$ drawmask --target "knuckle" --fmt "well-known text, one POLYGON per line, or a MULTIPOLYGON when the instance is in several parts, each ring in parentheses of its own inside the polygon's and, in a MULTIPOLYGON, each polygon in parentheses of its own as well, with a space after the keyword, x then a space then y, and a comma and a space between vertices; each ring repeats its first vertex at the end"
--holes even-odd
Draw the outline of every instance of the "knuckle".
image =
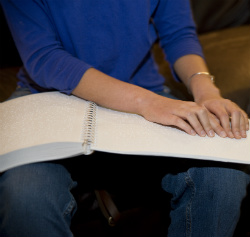
POLYGON ((223 128, 218 124, 214 125, 213 128, 217 131, 221 130, 223 128))
POLYGON ((181 118, 177 117, 173 117, 172 119, 172 123, 176 125, 180 125, 181 124, 183 120, 181 118))
POLYGON ((244 112, 243 116, 246 122, 247 120, 248 122, 248 118, 249 119, 247 114, 245 113, 244 112))
POLYGON ((247 127, 246 122, 245 124, 244 122, 240 124, 240 129, 241 131, 245 130, 246 132, 247 127))
POLYGON ((197 111, 198 113, 202 115, 207 113, 207 112, 206 108, 203 107, 199 107, 197 111))
POLYGON ((246 128, 245 123, 240 123, 240 130, 244 130, 246 128))
POLYGON ((221 115, 221 119, 224 120, 228 120, 229 115, 226 113, 222 113, 221 115))
POLYGON ((232 101, 228 99, 224 99, 224 104, 227 106, 232 106, 236 108, 239 106, 235 105, 237 104, 232 101))
POLYGON ((185 118, 192 118, 194 116, 194 112, 192 111, 187 111, 185 116, 187 117, 185 118))
POLYGON ((218 100, 213 100, 213 104, 215 107, 222 106, 222 101, 218 100))
POLYGON ((225 103, 230 103, 234 104, 231 100, 227 99, 224 99, 225 103))
POLYGON ((234 116, 238 116, 237 117, 241 116, 241 111, 238 109, 233 109, 231 113, 233 117, 234 116))

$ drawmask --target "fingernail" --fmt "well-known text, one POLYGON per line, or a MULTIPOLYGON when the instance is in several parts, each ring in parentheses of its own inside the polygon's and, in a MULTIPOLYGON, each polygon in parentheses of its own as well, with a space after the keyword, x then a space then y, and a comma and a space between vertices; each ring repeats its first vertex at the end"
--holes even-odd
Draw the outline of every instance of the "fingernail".
POLYGON ((238 138, 239 137, 241 136, 239 132, 235 132, 235 134, 238 138))
POLYGON ((227 136, 225 132, 226 131, 222 131, 220 134, 221 137, 226 137, 227 136))
POLYGON ((194 136, 196 135, 196 132, 193 130, 191 130, 191 135, 194 136))
POLYGON ((206 136, 206 133, 203 129, 201 132, 201 136, 206 136))
POLYGON ((210 130, 208 134, 209 134, 210 137, 214 137, 215 135, 214 131, 212 130, 210 130))

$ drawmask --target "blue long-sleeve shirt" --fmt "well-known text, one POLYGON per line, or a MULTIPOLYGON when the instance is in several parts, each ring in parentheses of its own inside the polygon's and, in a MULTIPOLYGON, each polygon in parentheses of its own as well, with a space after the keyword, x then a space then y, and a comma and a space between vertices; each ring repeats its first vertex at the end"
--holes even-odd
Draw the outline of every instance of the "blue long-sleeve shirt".
POLYGON ((93 67, 111 76, 123 81, 135 84, 153 91, 159 91, 163 89, 164 79, 159 73, 151 52, 152 46, 158 38, 171 67, 179 57, 189 54, 197 54, 203 57, 201 45, 199 43, 188 0, 56 0, 1 0, 2 7, 24 66, 19 75, 20 85, 30 87, 33 92, 56 90, 70 94, 77 85, 87 69, 93 67))

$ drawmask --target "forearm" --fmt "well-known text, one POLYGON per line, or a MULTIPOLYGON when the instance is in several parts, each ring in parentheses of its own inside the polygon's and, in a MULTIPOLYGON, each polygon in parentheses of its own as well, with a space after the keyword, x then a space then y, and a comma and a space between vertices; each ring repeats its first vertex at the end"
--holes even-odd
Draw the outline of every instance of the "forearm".
POLYGON ((84 99, 92 101, 104 107, 122 111, 127 112, 134 113, 142 115, 142 111, 148 101, 153 100, 157 95, 152 92, 142 88, 119 80, 109 76, 93 68, 89 68, 85 73, 77 86, 73 91, 72 94, 84 99))
MULTIPOLYGON (((156 95, 149 91, 140 87, 118 80, 103 73, 93 68, 90 68, 85 72, 76 88, 71 93, 82 98, 93 101, 102 106, 123 111, 141 114, 142 107, 149 105, 150 101, 155 99, 156 95)), ((204 61, 200 56, 194 55, 188 55, 182 57, 178 59, 174 66, 176 72, 185 84, 187 85, 187 79, 192 75, 197 72, 202 71, 208 71, 207 67, 204 61)), ((210 79, 206 75, 203 79, 201 75, 193 78, 190 84, 190 89, 197 98, 201 92, 209 88, 214 90, 217 89, 213 84, 210 79)))

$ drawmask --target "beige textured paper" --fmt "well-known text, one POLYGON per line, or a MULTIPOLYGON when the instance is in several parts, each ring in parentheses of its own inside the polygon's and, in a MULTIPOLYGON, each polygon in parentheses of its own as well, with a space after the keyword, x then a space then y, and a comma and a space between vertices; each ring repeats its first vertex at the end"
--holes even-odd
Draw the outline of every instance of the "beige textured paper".
POLYGON ((0 142, 1 146, 0 155, 9 152, 14 148, 17 149, 49 143, 58 142, 79 142, 81 137, 85 108, 86 104, 80 99, 76 97, 70 96, 55 92, 56 93, 46 93, 46 96, 42 93, 22 97, 0 104, 1 121, 0 126, 0 142))
POLYGON ((140 116, 123 113, 101 108, 98 108, 97 114, 95 142, 92 148, 95 150, 106 151, 117 153, 153 155, 192 158, 243 163, 250 163, 250 133, 248 130, 248 139, 238 139, 222 138, 216 135, 214 138, 207 137, 191 136, 177 129, 149 122, 140 116))

